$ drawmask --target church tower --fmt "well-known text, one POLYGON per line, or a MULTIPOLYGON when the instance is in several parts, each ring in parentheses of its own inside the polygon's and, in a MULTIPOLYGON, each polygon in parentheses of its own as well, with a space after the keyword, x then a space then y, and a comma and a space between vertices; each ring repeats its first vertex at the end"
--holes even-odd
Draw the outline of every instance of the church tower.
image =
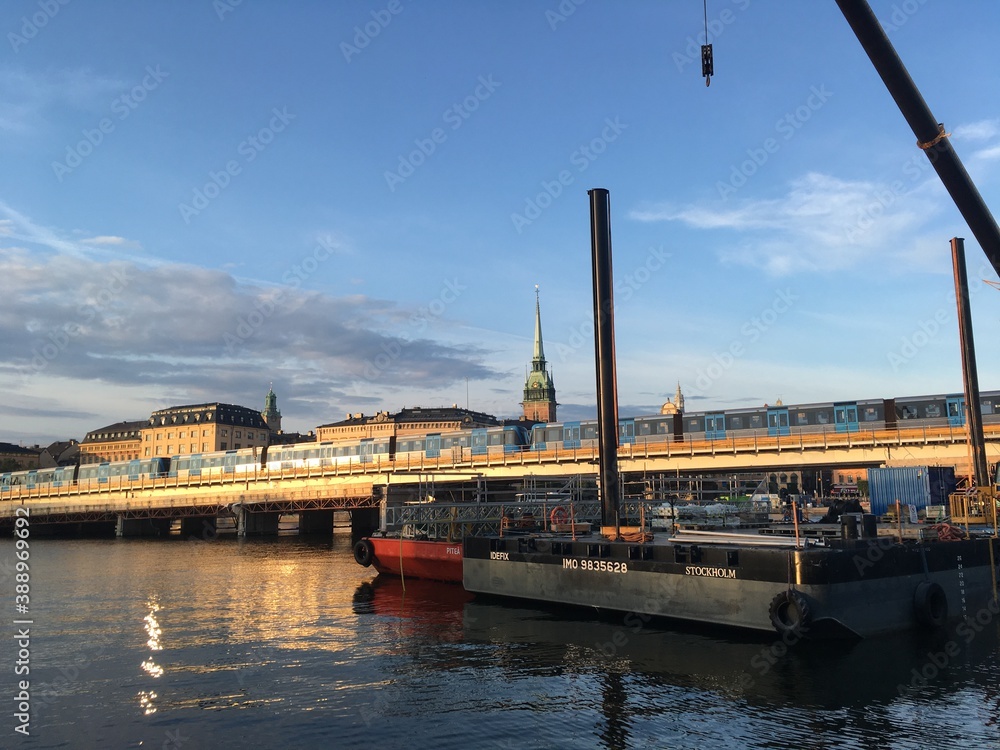
POLYGON ((544 422, 556 422, 556 393, 553 379, 551 373, 546 368, 546 362, 543 349, 540 315, 540 307, 538 286, 536 284, 536 307, 534 345, 532 368, 526 379, 524 390, 524 399, 522 403, 524 418, 544 422))
POLYGON ((668 398, 666 403, 661 407, 661 414, 669 414, 684 413, 684 398, 679 381, 678 382, 674 401, 672 401, 668 398))
POLYGON ((276 395, 271 386, 265 398, 265 407, 261 414, 268 427, 271 432, 279 432, 281 429, 281 414, 277 407, 276 395))

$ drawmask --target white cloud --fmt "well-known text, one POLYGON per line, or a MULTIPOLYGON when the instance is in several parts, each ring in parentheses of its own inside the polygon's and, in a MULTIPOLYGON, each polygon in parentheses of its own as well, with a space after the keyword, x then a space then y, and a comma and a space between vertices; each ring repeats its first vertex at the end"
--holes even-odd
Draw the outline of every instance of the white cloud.
POLYGON ((85 69, 27 73, 24 69, 0 68, 0 131, 11 133, 32 133, 40 128, 52 107, 69 106, 75 109, 96 110, 107 107, 116 92, 123 90, 127 86, 124 81, 105 77, 85 69))
POLYGON ((792 182, 786 195, 776 199, 747 199, 731 207, 721 208, 712 204, 660 205, 630 211, 630 218, 641 221, 678 221, 697 229, 739 231, 739 238, 719 240, 716 251, 722 261, 761 268, 776 276, 799 272, 851 268, 879 256, 889 258, 906 251, 916 231, 934 212, 934 202, 924 198, 918 185, 912 190, 874 182, 844 180, 820 173, 810 173, 792 182))
POLYGON ((953 137, 960 139, 975 140, 981 141, 990 139, 1000 134, 1000 119, 993 119, 991 120, 984 120, 956 127, 953 131, 953 137))
POLYGON ((993 160, 1000 159, 1000 144, 976 151, 973 155, 974 158, 982 160, 993 160))
POLYGON ((83 244, 100 247, 116 247, 124 249, 132 248, 137 249, 141 248, 140 243, 118 236, 112 236, 103 235, 81 240, 83 244))

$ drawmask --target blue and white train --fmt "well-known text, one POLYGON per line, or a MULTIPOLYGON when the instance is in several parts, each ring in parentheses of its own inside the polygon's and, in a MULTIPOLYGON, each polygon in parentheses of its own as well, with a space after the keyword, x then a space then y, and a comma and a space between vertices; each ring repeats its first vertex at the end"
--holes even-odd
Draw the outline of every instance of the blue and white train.
MULTIPOLYGON (((597 446, 597 420, 534 424, 530 429, 518 424, 400 436, 279 445, 158 458, 17 471, 0 474, 0 498, 16 489, 32 490, 70 487, 77 483, 82 488, 113 484, 117 486, 160 479, 178 483, 281 476, 345 466, 375 464, 389 468, 403 468, 430 460, 503 455, 531 451, 569 451, 597 446)), ((689 441, 715 441, 757 436, 782 436, 824 432, 854 432, 865 430, 962 427, 965 420, 965 400, 960 394, 795 405, 778 405, 619 419, 619 445, 636 445, 689 441)), ((1000 390, 981 393, 981 410, 984 424, 1000 424, 1000 390)))

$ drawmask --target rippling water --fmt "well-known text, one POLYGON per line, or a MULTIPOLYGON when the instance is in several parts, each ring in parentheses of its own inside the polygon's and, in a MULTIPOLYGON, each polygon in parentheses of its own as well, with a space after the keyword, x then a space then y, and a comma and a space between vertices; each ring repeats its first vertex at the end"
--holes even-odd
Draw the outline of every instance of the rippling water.
MULTIPOLYGON (((31 738, 14 733, 13 636, 0 651, 0 688, 4 702, 0 747, 60 748, 432 748, 469 750, 515 748, 980 748, 1000 746, 1000 672, 998 620, 986 611, 978 635, 971 629, 918 639, 908 637, 791 649, 765 638, 646 622, 634 615, 603 618, 472 600, 460 587, 379 579, 354 563, 346 536, 319 544, 286 537, 271 541, 32 541, 31 738)), ((1 571, 5 620, 13 621, 13 579, 1 571)), ((13 560, 13 542, 0 541, 0 562, 13 560)))

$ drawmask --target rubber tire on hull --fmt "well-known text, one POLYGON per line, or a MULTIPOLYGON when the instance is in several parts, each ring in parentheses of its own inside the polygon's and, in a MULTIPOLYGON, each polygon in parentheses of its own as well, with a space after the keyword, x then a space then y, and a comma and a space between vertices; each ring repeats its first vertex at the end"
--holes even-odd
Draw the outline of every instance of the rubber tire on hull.
POLYGON ((374 549, 372 543, 366 539, 362 539, 355 544, 353 548, 354 559, 359 564, 365 567, 371 566, 374 558, 374 549))
POLYGON ((770 619, 778 634, 782 636, 793 634, 800 637, 808 631, 808 627, 812 620, 812 614, 808 603, 801 593, 794 590, 787 590, 776 595, 770 603, 769 612, 770 619))
POLYGON ((913 602, 915 615, 918 622, 928 628, 935 629, 944 626, 948 619, 948 603, 946 593, 939 584, 929 581, 922 581, 914 590, 913 602))

